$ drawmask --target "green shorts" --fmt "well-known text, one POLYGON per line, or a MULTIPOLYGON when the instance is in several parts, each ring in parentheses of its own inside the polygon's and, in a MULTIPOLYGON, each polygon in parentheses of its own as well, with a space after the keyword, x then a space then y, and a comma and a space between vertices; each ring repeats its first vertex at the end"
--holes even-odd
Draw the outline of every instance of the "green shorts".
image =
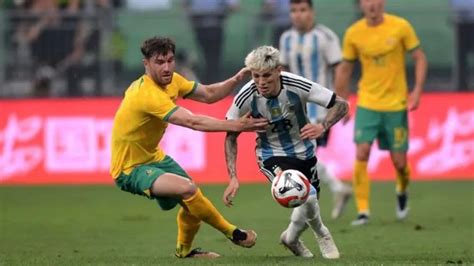
POLYGON ((376 139, 378 140, 379 148, 385 150, 404 152, 408 151, 408 118, 406 110, 398 111, 377 111, 371 110, 358 106, 356 111, 355 124, 355 131, 354 140, 357 144, 364 143, 372 143, 376 139))
POLYGON ((122 173, 119 176, 115 181, 117 186, 122 190, 135 194, 141 195, 153 200, 156 200, 162 210, 171 210, 182 200, 168 197, 159 197, 151 195, 150 190, 155 180, 165 173, 171 173, 190 179, 192 178, 169 156, 166 156, 162 161, 142 165, 135 167, 129 175, 122 173))

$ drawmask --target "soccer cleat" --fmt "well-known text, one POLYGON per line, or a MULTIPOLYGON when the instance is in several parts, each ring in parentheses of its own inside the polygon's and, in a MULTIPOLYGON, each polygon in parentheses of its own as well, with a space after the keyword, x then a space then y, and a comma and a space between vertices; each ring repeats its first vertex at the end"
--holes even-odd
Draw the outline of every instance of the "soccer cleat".
POLYGON ((402 220, 406 218, 408 214, 409 210, 408 203, 408 197, 406 192, 402 193, 397 193, 397 206, 396 213, 397 219, 402 220))
POLYGON ((328 259, 336 259, 340 258, 340 254, 338 250, 337 246, 336 246, 331 234, 328 232, 326 235, 322 236, 316 236, 320 249, 323 258, 328 259))
POLYGON ((331 215, 332 219, 337 219, 342 213, 344 209, 352 195, 352 189, 350 186, 344 185, 340 190, 335 192, 334 195, 334 206, 331 215))
POLYGON ((217 253, 208 251, 202 251, 202 249, 200 248, 196 248, 192 250, 184 257, 177 253, 174 255, 179 258, 195 258, 214 259, 219 257, 221 256, 217 253))
POLYGON ((302 241, 298 239, 295 243, 291 243, 287 240, 286 235, 286 230, 281 234, 280 239, 280 243, 286 247, 288 249, 296 256, 307 258, 311 258, 314 257, 310 250, 306 247, 302 241))
POLYGON ((352 221, 351 224, 353 226, 358 226, 367 224, 369 221, 369 216, 367 214, 363 213, 357 216, 356 220, 352 221))
POLYGON ((251 230, 245 230, 237 229, 233 231, 233 236, 231 240, 234 244, 241 246, 241 247, 250 248, 255 245, 257 237, 257 235, 255 231, 251 230))

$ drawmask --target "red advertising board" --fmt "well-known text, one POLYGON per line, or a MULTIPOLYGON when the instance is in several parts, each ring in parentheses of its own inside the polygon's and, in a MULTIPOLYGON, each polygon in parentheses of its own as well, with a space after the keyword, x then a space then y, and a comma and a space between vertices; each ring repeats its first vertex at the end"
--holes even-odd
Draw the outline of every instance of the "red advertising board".
MULTIPOLYGON (((0 100, 0 184, 62 184, 113 183, 108 171, 110 161, 110 136, 113 116, 120 102, 117 98, 94 99, 0 100)), ((441 93, 423 95, 421 107, 416 111, 410 113, 410 147, 409 158, 414 179, 474 179, 474 94, 456 94, 441 93)), ((181 164, 198 183, 224 183, 228 180, 224 156, 224 133, 205 133, 170 125, 162 143, 163 148, 181 164)), ((344 179, 350 179, 355 152, 353 141, 353 119, 346 124, 338 124, 333 128, 328 147, 318 150, 318 158, 323 161, 339 176, 344 179)), ((238 174, 242 182, 265 182, 265 178, 258 170, 254 156, 255 133, 242 133, 239 139, 238 164, 238 174)), ((374 179, 379 180, 394 179, 394 171, 391 165, 388 152, 379 151, 374 144, 369 165, 370 176, 374 179)), ((231 102, 231 97, 213 105, 207 105, 190 101, 181 101, 179 104, 195 112, 222 118, 231 102)))

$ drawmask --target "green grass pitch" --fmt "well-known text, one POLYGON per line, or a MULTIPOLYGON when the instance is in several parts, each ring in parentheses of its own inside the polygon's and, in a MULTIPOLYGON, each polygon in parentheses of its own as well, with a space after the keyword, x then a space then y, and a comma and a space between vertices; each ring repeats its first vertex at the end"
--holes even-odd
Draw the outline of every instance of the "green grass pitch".
POLYGON ((395 220, 395 207, 394 184, 390 182, 377 182, 372 185, 372 218, 370 226, 356 228, 350 227, 349 223, 355 216, 353 199, 340 220, 330 220, 331 197, 326 186, 322 187, 321 205, 323 218, 333 235, 341 253, 341 260, 331 261, 322 259, 315 241, 309 231, 304 233, 303 240, 316 256, 312 259, 295 258, 278 243, 280 232, 287 226, 290 211, 278 206, 271 198, 268 184, 242 185, 233 208, 226 208, 221 201, 224 185, 202 186, 204 192, 230 221, 244 228, 254 228, 258 234, 258 242, 252 249, 245 249, 235 246, 208 225, 203 225, 195 241, 195 246, 221 253, 222 257, 216 260, 178 259, 173 256, 176 235, 175 210, 167 212, 160 211, 153 201, 123 192, 113 186, 76 186, 0 187, 0 265, 180 265, 211 265, 215 264, 236 265, 294 265, 327 264, 470 264, 474 263, 474 181, 457 182, 414 182, 410 188, 411 210, 409 218, 402 223, 395 220))

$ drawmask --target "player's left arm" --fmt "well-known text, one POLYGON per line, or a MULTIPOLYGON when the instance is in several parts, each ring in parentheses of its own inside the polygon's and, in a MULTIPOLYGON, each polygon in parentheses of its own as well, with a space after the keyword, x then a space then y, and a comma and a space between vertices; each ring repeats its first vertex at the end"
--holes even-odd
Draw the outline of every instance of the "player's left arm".
POLYGON ((411 56, 414 61, 415 67, 415 84, 413 89, 410 95, 409 104, 409 112, 417 109, 419 105, 422 92, 423 91, 427 73, 427 60, 424 51, 419 47, 411 52, 411 56))
POLYGON ((402 37, 401 41, 405 49, 410 52, 415 64, 415 84, 409 98, 409 104, 408 109, 412 111, 417 109, 419 105, 422 92, 423 91, 426 78, 427 68, 427 62, 425 54, 420 46, 420 41, 412 25, 408 21, 404 20, 401 25, 402 33, 402 37))
POLYGON ((208 85, 198 84, 195 90, 191 94, 186 97, 197 101, 210 104, 218 101, 229 95, 233 90, 246 76, 250 72, 249 69, 244 67, 240 71, 230 78, 221 82, 216 83, 208 85))
POLYGON ((348 113, 349 109, 349 105, 347 101, 334 93, 330 90, 318 84, 313 84, 312 88, 307 96, 307 100, 325 107, 329 109, 326 116, 321 123, 314 124, 308 123, 301 129, 300 133, 301 139, 315 139, 322 135, 326 131, 336 123, 348 113))

